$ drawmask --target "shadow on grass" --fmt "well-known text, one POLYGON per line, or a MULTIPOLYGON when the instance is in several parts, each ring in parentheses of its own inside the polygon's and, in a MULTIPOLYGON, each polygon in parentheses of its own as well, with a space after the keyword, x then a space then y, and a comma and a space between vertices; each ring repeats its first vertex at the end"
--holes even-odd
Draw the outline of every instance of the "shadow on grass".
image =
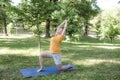
MULTIPOLYGON (((62 43, 62 46, 63 64, 72 63, 72 64, 77 66, 78 68, 78 70, 68 72, 57 74, 50 75, 48 76, 37 77, 29 78, 32 80, 40 80, 38 79, 45 80, 85 80, 119 80, 120 78, 120 63, 119 65, 120 59, 119 60, 120 53, 119 55, 120 49, 110 49, 91 47, 92 46, 97 46, 102 45, 101 42, 97 41, 98 40, 94 41, 93 39, 90 41, 86 40, 85 42, 84 40, 77 44, 73 43, 66 42, 62 43), (116 62, 110 62, 112 61, 118 61, 116 62), (93 42, 97 42, 95 43, 93 42), (103 62, 100 62, 101 61, 103 62)), ((19 71, 19 69, 24 68, 39 67, 39 65, 38 56, 31 56, 28 54, 25 56, 21 54, 22 55, 15 54, 10 55, 8 52, 8 54, 4 54, 0 55, 0 80, 28 80, 27 78, 23 78, 23 77, 19 71)), ((11 49, 21 49, 25 50, 31 48, 36 48, 37 46, 37 40, 34 38, 28 38, 24 39, 0 39, 0 46, 1 48, 5 48, 7 47, 11 49)), ((43 49, 49 49, 49 39, 46 39, 42 38, 42 42, 41 44, 43 49)), ((45 59, 45 65, 47 66, 54 65, 54 63, 52 59, 45 59)), ((105 46, 109 46, 109 44, 104 44, 104 45, 105 46)), ((119 47, 119 44, 118 45, 119 47)))
MULTIPOLYGON (((38 43, 36 38, 34 37, 30 38, 20 39, 8 39, 0 38, 0 47, 4 48, 15 49, 22 49, 25 50, 23 49, 33 48, 37 48, 38 47, 38 43)), ((93 47, 97 46, 95 47, 100 46, 105 46, 103 47, 113 46, 114 44, 115 43, 110 44, 112 43, 105 44, 100 41, 96 39, 91 38, 87 39, 85 38, 79 42, 75 43, 69 42, 64 42, 63 41, 62 46, 75 48, 78 47, 76 48, 81 47, 90 47, 95 46, 93 47)), ((43 49, 46 48, 46 50, 49 49, 49 45, 50 45, 49 39, 43 38, 41 38, 41 45, 43 49)), ((120 47, 120 44, 119 44, 114 45, 120 47)), ((116 42, 119 43, 119 42, 120 41, 116 42)))
POLYGON ((80 47, 82 48, 76 47, 77 48, 71 47, 64 47, 66 48, 62 48, 62 52, 65 57, 69 57, 71 59, 79 60, 77 59, 81 60, 80 59, 95 58, 96 58, 100 59, 98 58, 103 59, 112 59, 119 60, 120 53, 119 55, 120 49, 105 49, 101 48, 87 47, 80 47))
MULTIPOLYGON (((32 37, 34 38, 30 38, 18 39, 11 39, 13 38, 9 39, 5 39, 1 38, 0 41, 0 47, 4 47, 2 48, 6 47, 4 48, 15 49, 23 49, 34 48, 38 47, 38 43, 36 38, 32 37)), ((42 38, 42 42, 41 45, 44 46, 49 47, 45 45, 49 45, 49 40, 47 39, 42 38)))
MULTIPOLYGON (((37 80, 41 79, 42 80, 47 80, 45 79, 49 80, 53 79, 58 80, 79 80, 77 79, 82 80, 102 80, 100 79, 105 80, 119 80, 120 76, 120 65, 118 64, 106 62, 101 63, 92 65, 75 65, 79 68, 77 70, 71 71, 66 72, 62 73, 45 76, 37 77, 29 78, 32 80, 37 80)), ((31 56, 15 55, 0 55, 0 80, 28 80, 28 78, 24 78, 21 74, 19 70, 19 69, 26 68, 39 67, 39 63, 38 58, 37 56, 31 56)), ((45 59, 45 65, 47 66, 54 65, 54 63, 52 59, 45 59)), ((72 61, 76 61, 75 57, 74 59, 73 57, 72 61)), ((63 63, 68 63, 68 62, 63 60, 63 63)), ((79 57, 82 57, 80 54, 79 57)), ((83 60, 84 62, 84 59, 83 60)))
POLYGON ((92 65, 90 65, 86 66, 88 65, 79 65, 80 71, 77 72, 81 73, 79 75, 81 79, 79 80, 86 80, 84 79, 91 80, 119 80, 120 78, 120 67, 119 69, 120 65, 118 64, 106 62, 101 63, 92 65))
POLYGON ((112 41, 108 39, 102 40, 100 40, 96 38, 93 38, 88 36, 84 37, 84 35, 80 40, 80 42, 91 43, 103 43, 116 44, 120 44, 120 40, 119 39, 115 39, 111 42, 112 41))
MULTIPOLYGON (((22 76, 19 70, 23 68, 26 68, 39 67, 39 60, 38 56, 29 56, 17 55, 11 54, 13 55, 6 54, 4 55, 0 55, 0 80, 22 80, 23 77, 22 76)), ((45 65, 48 66, 55 64, 54 63, 52 60, 52 59, 47 60, 46 58, 45 61, 45 65)))

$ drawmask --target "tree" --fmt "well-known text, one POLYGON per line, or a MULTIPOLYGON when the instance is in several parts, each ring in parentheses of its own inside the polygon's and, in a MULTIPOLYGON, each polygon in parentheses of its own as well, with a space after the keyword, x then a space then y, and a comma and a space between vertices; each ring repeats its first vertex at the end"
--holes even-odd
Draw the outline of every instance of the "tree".
POLYGON ((88 32, 89 20, 98 14, 99 10, 99 8, 96 4, 96 0, 91 0, 93 1, 89 0, 82 0, 80 1, 82 2, 78 1, 77 2, 75 5, 76 10, 79 16, 83 17, 84 21, 84 35, 88 35, 88 32))
POLYGON ((53 19, 54 24, 52 23, 53 26, 56 30, 57 25, 59 25, 63 20, 68 19, 69 20, 69 24, 68 25, 66 34, 69 36, 70 40, 72 40, 72 37, 76 34, 77 34, 80 29, 79 27, 80 27, 81 20, 79 19, 81 19, 77 14, 75 11, 75 8, 71 6, 70 6, 69 2, 66 1, 64 2, 59 3, 60 9, 61 10, 53 12, 52 17, 52 21, 53 19))
POLYGON ((70 37, 71 39, 74 35, 78 35, 80 36, 82 30, 81 30, 82 28, 82 24, 84 28, 84 26, 86 26, 85 29, 86 33, 88 33, 88 27, 90 23, 89 22, 90 19, 95 16, 98 12, 98 6, 96 9, 96 5, 97 6, 95 2, 97 0, 91 1, 93 2, 87 1, 85 1, 81 0, 83 1, 75 0, 62 0, 60 5, 61 9, 59 12, 54 13, 54 15, 53 15, 55 20, 57 23, 55 25, 58 23, 61 23, 58 21, 61 21, 65 19, 69 19, 69 23, 67 31, 67 33, 70 37), (94 8, 92 7, 90 6, 94 6, 94 8))
MULTIPOLYGON (((50 26, 52 26, 51 28, 55 30, 58 25, 65 19, 69 19, 69 23, 67 31, 67 33, 69 36, 71 38, 77 35, 81 35, 82 28, 84 25, 86 31, 88 30, 89 21, 96 13, 97 15, 97 11, 96 7, 91 7, 93 4, 93 2, 92 1, 92 5, 90 1, 78 0, 60 0, 62 1, 56 0, 40 0, 42 1, 36 0, 22 0, 22 4, 21 2, 17 7, 18 8, 14 7, 13 11, 17 13, 18 16, 15 21, 17 21, 22 22, 20 23, 24 25, 23 26, 27 25, 28 27, 28 29, 34 29, 35 34, 41 34, 43 31, 40 26, 42 22, 46 22, 45 29, 45 35, 46 37, 50 37, 50 26), (86 24, 87 27, 85 27, 86 24)), ((95 1, 97 0, 93 0, 95 1)), ((95 5, 95 2, 94 4, 95 5)))
POLYGON ((46 20, 48 21, 46 21, 47 23, 46 27, 49 32, 49 28, 47 28, 51 25, 48 25, 49 23, 48 24, 49 20, 49 16, 51 16, 47 14, 53 12, 48 10, 50 10, 53 8, 48 8, 48 5, 50 5, 49 2, 51 1, 47 0, 40 0, 42 1, 36 0, 27 0, 29 1, 25 0, 22 0, 22 4, 21 2, 18 6, 19 8, 20 9, 15 9, 19 11, 17 12, 20 17, 21 15, 20 19, 24 22, 26 22, 24 23, 30 27, 27 28, 31 29, 30 28, 34 29, 35 34, 37 34, 38 38, 38 42, 39 48, 40 50, 40 38, 41 32, 44 30, 41 30, 41 28, 40 24, 46 20))
POLYGON ((50 3, 46 4, 50 7, 47 7, 46 10, 45 14, 46 20, 45 33, 45 37, 49 38, 50 36, 50 28, 51 16, 53 12, 59 10, 59 5, 57 4, 58 0, 50 0, 50 3))
POLYGON ((7 13, 6 15, 7 10, 7 8, 8 10, 11 5, 10 4, 10 0, 1 0, 0 3, 0 14, 1 12, 0 16, 3 28, 3 31, 6 36, 8 36, 7 29, 7 13))
POLYGON ((94 22, 96 30, 97 30, 98 35, 99 39, 110 39, 111 41, 112 42, 115 37, 120 34, 120 26, 119 28, 120 24, 120 19, 119 15, 120 13, 119 9, 113 9, 111 10, 101 11, 101 13, 97 16, 95 20, 97 22, 94 22))
POLYGON ((114 38, 118 35, 120 35, 120 26, 119 28, 120 24, 120 20, 117 20, 116 18, 109 16, 107 16, 109 17, 105 19, 104 22, 102 22, 100 29, 100 36, 99 34, 101 40, 102 39, 110 39, 111 41, 112 42, 114 38))

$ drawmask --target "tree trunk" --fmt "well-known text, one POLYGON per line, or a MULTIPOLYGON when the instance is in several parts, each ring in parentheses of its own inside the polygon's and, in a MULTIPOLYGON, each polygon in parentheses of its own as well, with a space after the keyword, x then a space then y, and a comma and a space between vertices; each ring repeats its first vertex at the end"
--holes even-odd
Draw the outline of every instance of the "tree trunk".
POLYGON ((46 21, 46 32, 45 36, 46 38, 50 38, 50 20, 48 18, 46 21))
POLYGON ((57 3, 58 0, 50 0, 50 2, 54 1, 52 2, 57 3))
POLYGON ((37 35, 38 44, 39 52, 40 54, 41 50, 41 44, 40 39, 40 35, 37 35))
POLYGON ((3 20, 3 34, 4 32, 5 36, 8 36, 7 31, 7 26, 6 21, 6 17, 4 15, 3 20))
POLYGON ((112 44, 113 38, 112 36, 108 37, 110 38, 112 44))
POLYGON ((37 16, 36 26, 37 28, 37 36, 38 42, 39 54, 41 51, 41 46, 40 37, 41 39, 40 34, 39 25, 38 18, 38 14, 37 16))
POLYGON ((88 26, 86 24, 84 32, 84 36, 88 36, 88 26))
POLYGON ((58 0, 53 0, 54 3, 57 3, 58 0))
POLYGON ((87 20, 84 24, 85 28, 84 29, 84 36, 88 36, 88 27, 87 20))

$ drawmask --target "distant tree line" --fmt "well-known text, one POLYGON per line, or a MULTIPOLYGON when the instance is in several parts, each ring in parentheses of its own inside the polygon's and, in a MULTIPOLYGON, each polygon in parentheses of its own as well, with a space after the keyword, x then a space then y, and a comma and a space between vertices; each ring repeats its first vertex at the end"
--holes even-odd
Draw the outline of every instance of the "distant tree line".
POLYGON ((13 30, 9 30, 7 29, 12 29, 15 27, 22 27, 27 30, 31 31, 35 34, 40 35, 44 34, 47 38, 51 37, 54 32, 55 32, 56 28, 64 19, 68 19, 69 21, 68 29, 66 34, 68 35, 70 40, 74 40, 75 38, 78 42, 82 36, 88 36, 90 30, 93 29, 96 33, 98 38, 101 39, 110 39, 111 41, 118 35, 120 35, 120 17, 119 19, 120 10, 118 9, 117 8, 111 11, 102 11, 97 5, 97 4, 96 0, 21 0, 21 4, 20 2, 17 6, 13 6, 11 0, 1 0, 0 3, 0 28, 6 36, 10 35, 7 33, 13 30), (12 24, 12 25, 9 24, 13 23, 12 24), (9 27, 12 26, 14 27, 9 27))

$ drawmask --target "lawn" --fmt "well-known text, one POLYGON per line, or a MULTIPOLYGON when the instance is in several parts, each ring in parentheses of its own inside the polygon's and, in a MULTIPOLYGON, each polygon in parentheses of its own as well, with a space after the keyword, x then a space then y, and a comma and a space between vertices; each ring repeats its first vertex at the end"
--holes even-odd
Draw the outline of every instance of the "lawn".
MULTIPOLYGON (((120 80, 120 40, 116 40, 111 43, 110 42, 106 43, 102 41, 96 40, 98 39, 88 38, 84 38, 79 42, 70 42, 64 41, 62 44, 62 53, 63 57, 62 61, 64 65, 65 64, 69 63, 77 66, 78 68, 77 70, 64 72, 65 73, 54 74, 45 76, 41 76, 29 78, 24 78, 19 71, 19 69, 24 68, 26 68, 39 67, 39 63, 38 58, 39 53, 37 44, 37 40, 33 37, 31 38, 7 38, 0 38, 0 80, 43 80, 120 80)), ((41 50, 44 51, 49 49, 49 39, 43 38, 41 40, 41 50)), ((45 65, 48 66, 54 65, 54 63, 52 59, 45 59, 45 65)))

